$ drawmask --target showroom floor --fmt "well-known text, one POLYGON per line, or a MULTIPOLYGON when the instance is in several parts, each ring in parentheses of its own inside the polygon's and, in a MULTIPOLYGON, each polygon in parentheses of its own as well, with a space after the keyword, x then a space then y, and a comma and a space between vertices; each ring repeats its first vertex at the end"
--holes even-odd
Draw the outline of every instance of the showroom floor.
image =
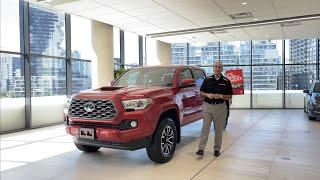
POLYGON ((195 153, 198 143, 202 121, 183 127, 182 132, 182 142, 177 147, 174 157, 168 164, 156 164, 149 160, 144 149, 136 151, 127 151, 103 149, 96 153, 87 154, 76 150, 70 137, 66 135, 62 125, 3 135, 1 137, 1 180, 31 179, 35 180, 42 179, 77 180, 100 179, 172 179, 176 180, 183 179, 251 179, 320 179, 320 121, 309 121, 302 110, 231 110, 230 125, 224 133, 222 155, 218 158, 213 157, 213 132, 211 132, 205 155, 202 159, 196 158, 195 153))

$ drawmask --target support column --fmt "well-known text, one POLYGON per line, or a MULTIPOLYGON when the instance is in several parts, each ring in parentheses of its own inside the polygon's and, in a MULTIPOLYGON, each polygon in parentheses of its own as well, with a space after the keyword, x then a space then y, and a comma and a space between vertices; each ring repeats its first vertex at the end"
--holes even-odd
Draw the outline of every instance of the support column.
POLYGON ((95 63, 92 64, 97 71, 97 87, 99 87, 108 86, 110 81, 114 79, 114 75, 113 46, 113 27, 114 26, 103 23, 96 21, 92 21, 91 27, 92 31, 92 46, 97 58, 95 63))

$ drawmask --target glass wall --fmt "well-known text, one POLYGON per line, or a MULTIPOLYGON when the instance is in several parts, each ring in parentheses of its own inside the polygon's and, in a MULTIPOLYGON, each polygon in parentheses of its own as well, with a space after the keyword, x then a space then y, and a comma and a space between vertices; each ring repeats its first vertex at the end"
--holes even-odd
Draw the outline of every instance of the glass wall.
POLYGON ((1 0, 0 3, 0 50, 4 51, 21 52, 23 51, 23 38, 22 34, 23 30, 22 24, 23 22, 21 18, 22 16, 23 18, 23 10, 22 12, 23 5, 23 1, 15 0, 1 0))
POLYGON ((1 133, 14 130, 40 126, 63 122, 63 109, 65 105, 67 94, 75 93, 92 87, 92 79, 91 60, 96 58, 93 50, 91 46, 91 21, 77 16, 72 16, 68 22, 67 19, 70 15, 43 8, 28 2, 20 0, 0 0, 1 13, 0 50, 0 95, 1 133), (67 83, 67 51, 66 45, 67 39, 71 40, 71 50, 68 54, 71 54, 71 66, 70 71, 72 78, 67 83), (29 32, 30 40, 24 37, 25 32, 29 32), (28 19, 30 24, 23 24, 24 19, 28 19), (72 83, 72 89, 68 90, 68 83, 72 83), (31 117, 24 112, 31 110, 31 117), (66 36, 66 32, 71 32, 71 37, 66 36), (31 100, 31 105, 26 104, 26 100, 31 100), (26 71, 25 67, 30 67, 30 71, 26 71), (26 50, 23 44, 27 45, 26 50), (30 79, 30 81, 24 81, 30 79))
POLYGON ((21 129, 25 127, 25 94, 24 71, 24 63, 23 59, 21 55, 17 55, 4 53, 0 53, 0 89, 1 87, 0 101, 1 131, 8 130, 21 129))
POLYGON ((64 104, 66 100, 67 91, 66 90, 66 66, 65 29, 65 14, 63 13, 56 12, 30 4, 29 13, 30 45, 30 51, 31 55, 30 59, 31 77, 31 94, 32 126, 35 127, 47 124, 62 122, 64 104), (48 110, 50 110, 50 118, 48 118, 48 110), (54 58, 47 58, 43 55, 49 56, 54 58))
POLYGON ((0 3, 0 132, 13 130, 17 129, 21 129, 25 127, 25 92, 24 69, 24 60, 23 53, 24 47, 22 19, 23 15, 23 1, 15 0, 1 0, 0 3))
POLYGON ((309 89, 311 84, 317 79, 317 71, 316 67, 317 59, 317 39, 295 39, 291 40, 285 40, 286 46, 286 51, 285 49, 286 58, 285 60, 286 64, 285 69, 286 73, 285 80, 285 90, 286 94, 285 98, 287 107, 294 108, 303 108, 303 104, 299 102, 303 100, 304 94, 301 93, 303 89, 309 89))
POLYGON ((53 56, 58 56, 62 57, 66 55, 65 42, 65 14, 42 8, 36 5, 30 4, 29 13, 29 17, 30 39, 30 54, 46 55, 53 56))
POLYGON ((87 19, 77 16, 71 15, 71 57, 72 57, 71 61, 72 67, 72 94, 77 93, 82 90, 91 89, 92 87, 92 68, 91 64, 94 59, 96 59, 96 56, 92 46, 91 20, 87 19), (81 31, 78 30, 81 29, 81 31))
POLYGON ((90 61, 82 60, 72 60, 72 94, 78 93, 78 92, 82 90, 91 89, 92 87, 92 78, 91 67, 91 63, 90 61))
POLYGON ((134 67, 139 66, 139 45, 138 36, 137 34, 125 31, 124 34, 124 40, 125 58, 125 66, 126 68, 130 68, 134 67))
POLYGON ((244 74, 245 94, 234 96, 232 107, 237 108, 303 108, 303 95, 302 90, 310 87, 311 83, 318 79, 317 64, 317 45, 318 39, 293 39, 291 40, 270 40, 250 41, 218 42, 214 42, 202 44, 172 44, 171 55, 173 64, 182 64, 199 65, 206 71, 207 75, 211 75, 213 71, 212 65, 216 59, 220 59, 225 66, 224 70, 233 69, 242 69, 244 74))
POLYGON ((263 41, 252 41, 252 64, 254 65, 252 68, 252 96, 253 108, 283 108, 283 79, 281 78, 283 73, 282 60, 282 40, 265 40, 263 41))

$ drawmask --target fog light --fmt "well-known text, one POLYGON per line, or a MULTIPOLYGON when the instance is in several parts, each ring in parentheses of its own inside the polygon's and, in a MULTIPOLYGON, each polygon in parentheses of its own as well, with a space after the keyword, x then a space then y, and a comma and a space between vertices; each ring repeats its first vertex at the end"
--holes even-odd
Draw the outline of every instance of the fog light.
POLYGON ((136 121, 131 121, 130 124, 132 128, 138 127, 136 126, 138 125, 136 121))

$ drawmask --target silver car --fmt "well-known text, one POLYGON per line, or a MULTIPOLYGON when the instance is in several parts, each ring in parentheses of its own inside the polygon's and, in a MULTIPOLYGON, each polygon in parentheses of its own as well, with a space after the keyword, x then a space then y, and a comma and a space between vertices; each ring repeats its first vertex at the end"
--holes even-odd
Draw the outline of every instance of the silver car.
POLYGON ((309 117, 309 120, 316 120, 317 117, 320 117, 320 81, 315 81, 311 86, 309 90, 303 90, 304 94, 305 92, 304 101, 304 109, 305 113, 307 113, 309 117))

